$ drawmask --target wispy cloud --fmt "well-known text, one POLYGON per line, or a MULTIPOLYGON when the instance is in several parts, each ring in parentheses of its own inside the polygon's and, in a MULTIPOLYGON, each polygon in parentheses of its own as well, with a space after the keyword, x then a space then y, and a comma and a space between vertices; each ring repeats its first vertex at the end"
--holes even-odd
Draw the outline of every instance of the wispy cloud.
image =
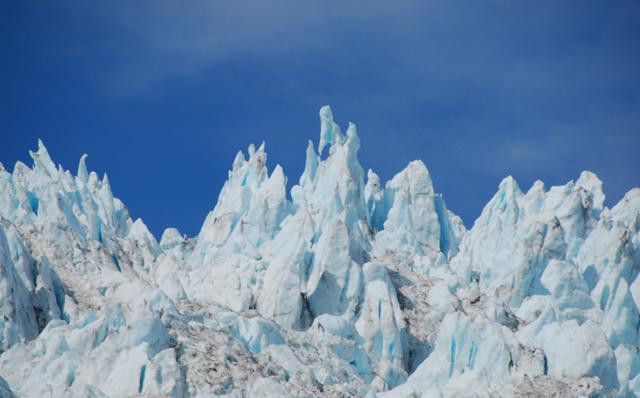
POLYGON ((99 37, 91 51, 111 54, 111 67, 99 71, 106 82, 103 88, 111 91, 126 87, 122 94, 145 89, 166 79, 184 77, 199 73, 238 57, 249 57, 259 60, 285 58, 289 60, 302 53, 318 53, 317 62, 327 66, 340 60, 323 57, 340 44, 341 36, 352 27, 359 29, 365 26, 375 29, 377 25, 387 31, 402 28, 401 19, 419 2, 401 1, 392 6, 359 2, 347 3, 335 1, 322 2, 256 1, 241 1, 225 2, 200 0, 185 2, 155 1, 117 2, 108 4, 90 4, 83 2, 64 3, 62 6, 103 27, 109 34, 99 37))

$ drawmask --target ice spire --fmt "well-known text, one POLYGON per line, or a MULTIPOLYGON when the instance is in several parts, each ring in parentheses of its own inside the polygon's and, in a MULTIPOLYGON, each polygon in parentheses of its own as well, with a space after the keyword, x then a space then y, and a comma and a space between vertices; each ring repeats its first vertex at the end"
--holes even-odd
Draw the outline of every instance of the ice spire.
POLYGON ((107 173, 105 173, 102 181, 100 187, 101 191, 102 191, 106 198, 111 198, 113 197, 109 180, 107 173))
POLYGON ((266 165, 267 155, 265 151, 265 145, 263 142, 257 149, 251 144, 248 149, 249 158, 245 159, 244 153, 238 152, 234 160, 232 168, 229 172, 229 177, 223 187, 214 210, 210 212, 199 234, 198 253, 205 249, 204 244, 222 245, 234 235, 242 236, 246 241, 258 246, 266 239, 273 237, 286 213, 289 206, 286 197, 286 179, 282 169, 278 164, 270 177, 266 165))
MULTIPOLYGON (((375 251, 380 256, 392 248, 398 256, 404 256, 410 264, 410 259, 415 255, 426 256, 432 264, 436 261, 441 254, 447 256, 457 251, 458 231, 462 226, 447 209, 441 196, 435 193, 428 169, 421 160, 411 161, 407 167, 388 182, 381 199, 375 201, 369 200, 373 228, 380 231, 376 234, 375 251)), ((367 185, 367 192, 375 192, 375 187, 380 183, 375 173, 371 173, 369 177, 371 182, 367 185)))
POLYGON ((498 191, 485 207, 480 218, 481 220, 484 216, 491 219, 490 212, 496 212, 502 216, 500 217, 509 217, 509 221, 512 225, 516 223, 520 214, 520 209, 524 195, 520 189, 518 183, 513 177, 509 175, 501 181, 498 191))
POLYGON ((597 175, 589 171, 582 171, 576 183, 576 187, 580 187, 584 189, 590 193, 590 207, 599 211, 600 211, 604 208, 605 195, 603 191, 603 184, 601 180, 597 176, 597 175))
POLYGON ((306 157, 305 168, 303 173, 300 178, 299 185, 302 186, 306 186, 312 183, 315 177, 318 166, 318 156, 315 152, 312 141, 309 139, 306 153, 306 157))
POLYGON ((89 156, 85 153, 80 157, 77 173, 77 178, 85 184, 88 180, 88 171, 86 165, 86 158, 89 156))
POLYGON ((321 120, 321 133, 318 150, 319 155, 321 155, 324 147, 327 145, 342 144, 344 140, 344 136, 342 134, 338 125, 334 121, 332 112, 330 106, 326 105, 320 109, 319 113, 321 120))
POLYGON ((56 174, 57 170, 44 144, 43 144, 42 140, 38 139, 38 150, 35 152, 29 151, 31 157, 34 161, 34 170, 41 170, 45 172, 48 176, 52 176, 56 174))

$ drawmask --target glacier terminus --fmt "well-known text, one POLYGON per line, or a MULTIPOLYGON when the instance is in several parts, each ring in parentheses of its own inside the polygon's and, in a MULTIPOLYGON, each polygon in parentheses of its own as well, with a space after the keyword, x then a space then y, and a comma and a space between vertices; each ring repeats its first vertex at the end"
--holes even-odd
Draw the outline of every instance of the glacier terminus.
POLYGON ((86 154, 81 157, 75 174, 55 164, 41 141, 32 153, 32 167, 18 161, 11 172, 0 164, 0 397, 381 397, 640 397, 640 188, 633 188, 614 207, 606 208, 602 182, 588 170, 566 185, 547 187, 539 180, 525 192, 511 176, 504 179, 469 231, 436 190, 424 162, 414 161, 384 184, 372 170, 364 171, 358 160, 360 140, 354 123, 342 132, 327 105, 320 109, 319 143, 308 142, 304 172, 290 190, 282 167, 268 168, 265 144, 237 153, 217 201, 196 237, 187 237, 174 228, 166 229, 158 242, 140 219, 132 220, 124 203, 114 196, 108 179, 88 170, 86 154))

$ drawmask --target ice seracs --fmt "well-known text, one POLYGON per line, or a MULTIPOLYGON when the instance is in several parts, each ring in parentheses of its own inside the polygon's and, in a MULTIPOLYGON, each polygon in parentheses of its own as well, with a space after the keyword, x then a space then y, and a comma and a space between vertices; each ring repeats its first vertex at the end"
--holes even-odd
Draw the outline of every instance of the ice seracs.
MULTIPOLYGON (((464 227, 460 219, 448 211, 441 195, 435 193, 428 170, 422 161, 417 160, 410 163, 406 169, 394 176, 392 180, 388 182, 380 199, 373 201, 373 213, 372 218, 376 221, 384 220, 383 224, 377 224, 376 229, 380 230, 376 235, 374 252, 378 256, 383 256, 386 251, 400 252, 408 257, 415 256, 424 257, 430 261, 426 265, 432 265, 438 262, 443 263, 457 253, 459 241, 464 233, 464 227)), ((370 173, 372 191, 380 183, 376 174, 370 173)), ((374 198, 377 193, 371 192, 374 198)))
POLYGON ((196 237, 187 237, 174 228, 165 229, 159 243, 141 219, 132 219, 123 203, 113 195, 109 179, 87 169, 87 155, 81 155, 75 176, 54 163, 42 142, 31 154, 32 168, 18 161, 11 172, 0 165, 0 396, 225 396, 229 397, 306 396, 430 397, 435 396, 640 396, 640 365, 638 325, 640 300, 640 188, 631 189, 617 205, 606 208, 602 180, 585 170, 576 181, 548 188, 539 180, 524 193, 513 177, 506 177, 469 231, 436 191, 425 163, 416 159, 385 184, 372 169, 365 174, 358 160, 360 141, 355 124, 349 123, 344 134, 328 106, 320 108, 320 135, 317 147, 309 140, 304 171, 287 196, 287 178, 279 165, 269 170, 265 144, 237 153, 221 193, 196 237))

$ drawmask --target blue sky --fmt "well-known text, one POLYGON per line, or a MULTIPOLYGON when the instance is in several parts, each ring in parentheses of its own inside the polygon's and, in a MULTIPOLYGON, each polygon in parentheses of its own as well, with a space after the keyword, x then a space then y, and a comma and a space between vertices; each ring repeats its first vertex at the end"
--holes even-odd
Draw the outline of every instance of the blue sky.
POLYGON ((504 176, 513 174, 524 191, 538 178, 550 186, 576 179, 582 169, 594 170, 604 181, 609 206, 629 190, 640 182, 640 1, 399 1, 395 2, 193 1, 137 1, 93 2, 75 1, 3 1, 0 7, 0 159, 10 170, 17 159, 30 163, 28 152, 41 137, 55 160, 74 172, 81 153, 89 153, 88 168, 108 174, 115 194, 123 200, 134 217, 141 217, 158 238, 164 228, 173 226, 190 235, 195 235, 215 201, 237 150, 265 140, 271 169, 280 162, 291 182, 296 182, 303 168, 307 139, 318 140, 318 107, 329 103, 339 124, 355 121, 362 143, 360 159, 364 169, 372 168, 386 181, 413 159, 423 159, 429 168, 437 191, 442 192, 449 207, 471 225, 504 176))

